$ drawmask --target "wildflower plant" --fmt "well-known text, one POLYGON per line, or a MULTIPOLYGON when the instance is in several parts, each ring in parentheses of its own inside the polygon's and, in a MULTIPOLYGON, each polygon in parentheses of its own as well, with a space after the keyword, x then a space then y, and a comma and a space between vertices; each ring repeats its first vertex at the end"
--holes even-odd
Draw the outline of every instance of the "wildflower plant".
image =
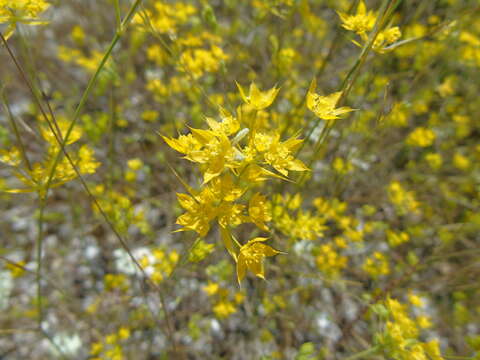
MULTIPOLYGON (((237 277, 239 284, 245 276, 247 268, 259 277, 264 278, 263 258, 278 254, 278 251, 263 243, 267 238, 254 238, 242 245, 232 231, 238 226, 245 223, 253 223, 262 231, 268 231, 267 221, 271 219, 266 197, 254 189, 270 178, 286 180, 290 171, 308 171, 307 167, 294 156, 302 141, 296 137, 281 141, 279 131, 265 132, 257 127, 255 115, 246 120, 240 106, 237 117, 220 107, 220 121, 207 117, 208 130, 190 128, 191 133, 174 138, 163 137, 166 143, 175 150, 183 154, 185 159, 197 164, 203 176, 202 188, 196 190, 187 185, 188 194, 177 194, 181 207, 187 211, 177 219, 177 223, 183 227, 179 231, 194 230, 200 237, 204 237, 209 233, 212 220, 218 223, 225 248, 237 263, 237 277)), ((274 88, 263 92, 253 82, 247 95, 239 84, 237 85, 246 106, 251 107, 256 111, 264 110, 272 104, 278 93, 278 89, 274 88)))
POLYGON ((469 0, 415 1, 387 0, 335 1, 281 0, 249 1, 123 0, 95 1, 0 0, 0 309, 0 354, 10 358, 173 359, 235 358, 242 359, 387 359, 404 360, 477 359, 480 355, 478 265, 480 150, 479 127, 480 27, 478 3, 469 0))
MULTIPOLYGON (((14 146, 12 148, 0 151, 0 161, 9 166, 20 184, 9 186, 8 184, 1 190, 5 192, 16 193, 36 192, 42 197, 46 195, 47 185, 51 188, 55 188, 75 179, 80 175, 94 174, 100 163, 95 159, 94 150, 87 145, 83 145, 76 151, 70 154, 70 159, 64 157, 59 163, 51 181, 48 181, 50 172, 54 162, 56 153, 60 150, 58 135, 47 126, 42 124, 40 127, 40 133, 46 145, 46 149, 43 158, 39 161, 31 163, 18 147, 14 146)), ((65 145, 70 145, 75 143, 82 137, 83 131, 77 126, 65 145)), ((69 123, 63 119, 59 119, 57 123, 59 133, 65 133, 69 123)))

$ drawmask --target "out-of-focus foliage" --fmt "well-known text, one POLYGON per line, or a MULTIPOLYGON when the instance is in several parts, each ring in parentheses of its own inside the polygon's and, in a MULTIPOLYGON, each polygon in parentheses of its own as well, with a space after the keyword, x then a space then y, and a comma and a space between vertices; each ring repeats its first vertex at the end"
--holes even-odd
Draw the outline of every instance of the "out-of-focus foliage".
POLYGON ((104 1, 0 0, 0 212, 0 357, 8 359, 390 359, 401 360, 480 359, 479 243, 480 217, 480 4, 469 0, 360 0, 344 1, 322 0, 209 1, 109 0, 104 1))

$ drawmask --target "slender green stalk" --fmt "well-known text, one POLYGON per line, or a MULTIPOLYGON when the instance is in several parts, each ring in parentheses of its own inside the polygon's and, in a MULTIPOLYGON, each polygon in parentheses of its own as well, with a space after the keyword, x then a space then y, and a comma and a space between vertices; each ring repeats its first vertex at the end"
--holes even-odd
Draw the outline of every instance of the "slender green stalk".
POLYGON ((3 105, 4 105, 7 115, 7 116, 12 127, 15 135, 18 146, 19 146, 22 159, 29 171, 33 170, 32 169, 31 164, 26 153, 25 147, 21 138, 15 119, 12 113, 9 105, 4 91, 3 88, 0 91, 3 105))
MULTIPOLYGON (((125 17, 106 51, 94 74, 90 79, 84 92, 73 114, 73 118, 65 134, 63 145, 67 143, 71 133, 76 124, 89 96, 95 85, 101 72, 106 64, 114 48, 123 34, 126 27, 130 22, 141 3, 143 0, 136 0, 125 17)), ((51 185, 57 167, 62 155, 62 150, 60 149, 55 156, 55 159, 47 181, 46 189, 47 193, 51 185)))
MULTIPOLYGON (((87 193, 94 203, 112 230, 131 259, 146 279, 149 284, 158 292, 167 327, 167 333, 175 353, 177 352, 176 342, 173 336, 173 329, 171 320, 166 305, 165 296, 159 287, 154 283, 150 279, 133 255, 125 241, 118 232, 96 199, 90 191, 88 187, 76 166, 64 148, 72 131, 100 74, 115 46, 123 35, 125 28, 130 22, 141 3, 143 0, 136 0, 125 17, 115 35, 94 74, 87 85, 78 105, 75 110, 73 118, 66 132, 64 138, 56 131, 42 106, 39 95, 26 75, 26 73, 16 59, 7 42, 3 35, 0 32, 0 38, 6 47, 9 54, 30 90, 40 110, 55 138, 59 145, 59 149, 52 164, 46 184, 42 187, 43 193, 39 194, 45 202, 56 171, 56 169, 63 154, 72 166, 87 193)), ((39 239, 43 231, 43 212, 42 210, 39 219, 39 239)), ((42 253, 42 241, 38 241, 37 256, 42 253)), ((41 258, 39 258, 39 273, 41 270, 41 258)), ((41 294, 41 288, 36 294, 41 294)), ((55 122, 54 117, 51 121, 55 122)), ((40 278, 41 274, 36 277, 40 278)))
POLYGON ((46 197, 42 196, 42 194, 38 193, 39 199, 39 210, 37 222, 37 230, 36 255, 37 259, 36 278, 37 291, 36 298, 38 331, 43 335, 58 352, 62 359, 67 359, 62 349, 58 346, 50 335, 42 326, 44 316, 44 312, 42 294, 42 281, 43 273, 42 275, 43 253, 44 227, 44 215, 46 204, 46 197))
MULTIPOLYGON (((340 25, 339 27, 338 25, 336 28, 335 34, 330 44, 327 54, 323 60, 321 65, 319 69, 317 71, 315 75, 315 79, 316 78, 322 75, 326 67, 326 66, 332 57, 334 53, 337 46, 338 46, 341 34, 342 34, 340 25)), ((351 3, 351 4, 348 10, 347 11, 348 14, 352 12, 353 10, 357 5, 359 1, 360 0, 356 0, 351 3)))
POLYGON ((121 12, 119 2, 119 0, 114 0, 115 13, 116 17, 117 25, 120 29, 122 23, 121 18, 121 12))
POLYGON ((377 352, 378 352, 379 348, 379 346, 374 346, 361 352, 355 354, 344 359, 345 360, 355 360, 365 358, 371 359, 371 356, 377 352))
MULTIPOLYGON (((377 19, 371 34, 354 64, 347 74, 342 84, 341 90, 341 95, 336 106, 340 106, 347 98, 356 80, 361 69, 365 63, 368 56, 378 35, 391 16, 396 7, 400 4, 402 0, 384 0, 380 8, 379 13, 381 14, 377 19)), ((307 165, 308 168, 311 168, 318 155, 335 124, 335 121, 331 125, 327 122, 324 126, 318 139, 314 146, 314 150, 307 165)), ((298 156, 307 144, 313 133, 320 123, 321 119, 316 119, 315 123, 310 129, 306 136, 302 145, 297 151, 295 156, 298 156)), ((307 179, 307 172, 303 172, 296 182, 297 187, 302 187, 307 179)), ((293 198, 292 197, 286 206, 287 208, 293 198)))
POLYGON ((187 249, 182 255, 179 261, 176 263, 168 277, 168 279, 173 279, 178 269, 184 265, 189 261, 189 255, 201 240, 201 238, 197 238, 187 249))
MULTIPOLYGON (((345 101, 358 77, 360 71, 363 67, 377 37, 391 16, 394 10, 402 0, 384 0, 380 8, 379 14, 381 14, 377 19, 374 28, 362 50, 354 64, 347 74, 342 84, 341 90, 341 95, 337 103, 338 107, 345 101)), ((335 121, 330 125, 326 124, 322 131, 322 132, 314 147, 314 150, 306 166, 311 167, 321 149, 324 144, 326 139, 335 125, 335 121)), ((305 173, 302 173, 297 185, 302 186, 306 178, 305 173)), ((306 143, 312 134, 316 126, 314 126, 305 139, 306 143)))
POLYGON ((37 231, 36 254, 37 262, 36 275, 37 291, 36 298, 37 312, 37 316, 38 328, 42 330, 43 312, 42 287, 41 281, 42 273, 43 239, 44 217, 44 212, 46 203, 46 199, 41 197, 39 193, 39 210, 37 222, 37 231))
MULTIPOLYGON (((323 73, 326 67, 326 66, 333 56, 340 42, 340 38, 342 33, 340 26, 336 26, 335 33, 330 43, 329 48, 326 55, 322 61, 321 66, 317 70, 314 76, 315 78, 319 78, 323 73)), ((301 109, 305 103, 305 98, 303 98, 301 102, 299 102, 293 112, 294 114, 299 113, 301 109)), ((321 119, 317 119, 313 127, 310 128, 309 132, 305 138, 309 139, 312 133, 318 125, 321 119)), ((281 139, 285 135, 290 128, 293 122, 288 120, 287 126, 282 130, 281 135, 281 139)), ((347 11, 348 14, 350 14, 357 5, 359 0, 354 0, 347 11)), ((301 147, 303 147, 306 142, 304 142, 301 147)))

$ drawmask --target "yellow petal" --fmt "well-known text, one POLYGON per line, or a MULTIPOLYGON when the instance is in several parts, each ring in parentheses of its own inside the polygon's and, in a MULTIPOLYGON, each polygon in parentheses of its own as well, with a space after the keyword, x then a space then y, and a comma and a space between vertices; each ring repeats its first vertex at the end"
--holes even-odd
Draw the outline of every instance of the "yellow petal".
POLYGON ((172 139, 166 137, 162 135, 162 137, 167 144, 169 146, 173 149, 181 153, 185 154, 186 152, 186 150, 182 143, 176 139, 172 138, 172 139))
POLYGON ((236 262, 237 260, 237 253, 236 255, 234 244, 233 244, 231 232, 226 228, 220 227, 220 230, 223 242, 226 248, 229 253, 234 259, 236 262))
POLYGON ((240 84, 236 81, 235 82, 240 93, 240 95, 245 103, 248 103, 249 102, 247 96, 246 96, 244 91, 240 84))
POLYGON ((316 84, 316 80, 314 77, 311 82, 307 95, 307 108, 313 111, 315 103, 315 96, 316 84))
POLYGON ((241 286, 241 282, 244 278, 246 274, 246 270, 247 268, 246 264, 246 260, 244 256, 240 253, 239 257, 238 255, 237 266, 237 276, 238 282, 241 286))
POLYGON ((264 271, 264 265, 262 260, 258 260, 260 261, 257 261, 250 263, 249 268, 256 276, 261 278, 264 280, 265 280, 264 271))

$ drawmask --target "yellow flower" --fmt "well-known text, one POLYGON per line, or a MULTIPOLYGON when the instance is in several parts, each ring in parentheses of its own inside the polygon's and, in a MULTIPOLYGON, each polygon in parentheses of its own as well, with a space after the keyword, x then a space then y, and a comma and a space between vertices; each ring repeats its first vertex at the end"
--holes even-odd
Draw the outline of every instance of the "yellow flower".
POLYGON ((254 109, 259 110, 265 109, 271 105, 275 99, 280 89, 275 87, 274 87, 267 91, 261 92, 253 81, 250 86, 249 93, 250 94, 246 95, 242 87, 237 83, 236 83, 243 101, 253 107, 254 109))
POLYGON ((293 157, 292 153, 296 151, 304 140, 291 138, 283 142, 280 141, 280 135, 276 134, 272 135, 257 133, 254 139, 254 144, 257 151, 263 154, 265 162, 270 165, 283 175, 288 177, 288 170, 297 171, 306 171, 308 169, 303 162, 293 157))
POLYGON ((443 360, 443 358, 441 355, 440 350, 439 343, 437 339, 435 339, 423 344, 422 344, 426 353, 428 354, 431 360, 443 360))
MULTIPOLYGON (((55 135, 48 126, 45 125, 40 128, 41 135, 51 146, 55 147, 59 147, 57 139, 55 135)), ((68 140, 65 145, 68 145, 74 143, 82 137, 83 133, 82 129, 78 126, 74 126, 72 130, 69 135, 68 140)), ((63 140, 65 136, 69 127, 70 127, 70 123, 66 118, 61 118, 57 120, 58 129, 61 133, 56 135, 58 136, 61 134, 63 140)))
POLYGON ((339 174, 341 175, 345 175, 350 172, 353 171, 353 164, 347 160, 345 160, 339 157, 336 157, 333 162, 332 165, 333 169, 339 174))
POLYGON ((469 169, 471 164, 470 160, 465 156, 460 153, 456 152, 453 157, 453 162, 454 166, 460 170, 461 170, 465 171, 469 169))
POLYGON ((429 153, 425 155, 425 159, 428 163, 431 168, 436 170, 440 168, 442 166, 443 160, 441 155, 437 153, 429 153))
POLYGON ((177 197, 180 204, 187 212, 177 218, 177 224, 181 225, 184 227, 176 231, 193 230, 203 237, 210 231, 210 221, 214 219, 216 215, 215 209, 212 203, 212 200, 207 192, 202 192, 194 198, 186 194, 177 193, 177 197))
POLYGON ((16 167, 20 164, 22 160, 20 151, 17 147, 13 147, 9 150, 0 150, 0 162, 2 162, 8 165, 16 167))
POLYGON ((4 35, 8 39, 12 34, 16 27, 17 23, 22 23, 32 25, 43 25, 47 23, 38 19, 38 16, 48 8, 51 5, 44 0, 0 0, 0 23, 10 23, 4 35))
POLYGON ((145 110, 141 115, 141 117, 144 121, 153 122, 158 119, 160 115, 159 115, 158 111, 152 110, 145 110))
POLYGON ((230 136, 238 131, 240 127, 239 121, 224 109, 220 107, 221 122, 218 122, 211 118, 205 118, 208 124, 212 131, 225 134, 226 136, 230 136))
POLYGON ((414 191, 408 191, 404 188, 400 182, 396 181, 392 181, 388 187, 388 194, 390 201, 394 204, 396 209, 400 215, 405 215, 408 213, 419 213, 420 203, 416 199, 414 191))
POLYGON ((234 296, 235 303, 238 304, 242 304, 244 302, 245 298, 245 294, 241 292, 237 292, 234 296))
POLYGON ((421 297, 413 293, 411 293, 408 295, 408 299, 410 303, 414 306, 419 307, 423 306, 423 301, 421 297))
POLYGON ((263 258, 269 256, 273 256, 280 253, 280 252, 267 245, 261 243, 269 239, 259 237, 250 240, 247 244, 243 245, 240 249, 237 261, 237 276, 239 284, 241 283, 246 274, 247 269, 254 273, 258 277, 265 279, 264 274, 263 258))
POLYGON ((188 256, 188 260, 195 263, 195 262, 199 262, 206 258, 209 254, 213 252, 215 248, 215 244, 210 244, 200 239, 198 239, 195 244, 196 244, 190 252, 188 256))
POLYGON ((405 232, 401 232, 397 233, 393 231, 387 229, 386 233, 387 237, 387 240, 390 246, 395 247, 407 242, 410 240, 409 234, 405 232))
POLYGON ((321 96, 315 93, 316 85, 316 81, 317 80, 313 79, 309 88, 307 95, 307 105, 308 109, 312 111, 315 115, 322 119, 327 120, 333 120, 337 119, 343 114, 356 110, 349 107, 344 107, 336 108, 339 99, 342 93, 340 92, 336 92, 326 96, 321 96))
POLYGON ((87 145, 83 145, 78 152, 78 157, 79 157, 77 165, 80 173, 85 174, 93 174, 96 170, 101 164, 100 162, 96 161, 94 154, 94 150, 87 145))
POLYGON ((127 327, 124 326, 119 329, 118 334, 119 338, 123 340, 128 339, 130 336, 130 331, 128 327, 127 327))
POLYGON ((259 193, 255 193, 252 197, 249 202, 249 210, 248 208, 250 220, 254 223, 261 229, 268 232, 268 228, 264 223, 271 220, 271 216, 267 206, 267 198, 259 193))
MULTIPOLYGON (((384 53, 391 49, 386 48, 387 46, 392 44, 400 38, 402 34, 398 26, 394 26, 396 27, 389 28, 382 31, 378 34, 373 44, 372 49, 380 53, 384 53)), ((361 46, 361 45, 354 41, 353 41, 356 45, 361 46)))
POLYGON ((417 127, 407 138, 406 143, 411 146, 426 147, 430 146, 434 143, 435 139, 435 133, 431 130, 427 128, 423 127, 417 127))
POLYGON ((191 128, 192 134, 185 136, 181 136, 177 139, 171 139, 164 137, 163 138, 168 145, 179 152, 186 154, 185 158, 193 162, 199 163, 204 165, 202 169, 204 177, 204 183, 207 183, 214 178, 220 175, 225 168, 234 168, 239 167, 240 163, 238 159, 242 158, 240 152, 233 146, 228 137, 224 133, 191 128))
POLYGON ((316 264, 319 270, 328 276, 334 277, 338 276, 341 271, 347 266, 347 258, 337 253, 331 244, 325 244, 320 246, 319 253, 316 258, 316 264))
POLYGON ((138 158, 134 158, 127 161, 127 166, 131 169, 135 171, 137 171, 141 169, 143 165, 143 161, 142 160, 138 158))
POLYGON ((209 282, 208 285, 204 286, 203 289, 209 296, 215 295, 219 290, 219 286, 217 283, 209 282))
POLYGON ((354 32, 361 36, 365 36, 366 32, 371 31, 373 28, 376 20, 375 15, 372 11, 367 11, 366 6, 363 0, 358 5, 357 13, 354 15, 349 15, 342 12, 337 12, 342 22, 342 26, 346 29, 354 32))
POLYGON ((105 341, 106 343, 111 345, 115 344, 118 340, 118 338, 116 334, 112 333, 113 334, 110 334, 106 336, 105 341))
POLYGON ((91 345, 90 355, 97 355, 101 353, 104 347, 102 343, 100 342, 96 342, 91 345))
MULTIPOLYGON (((344 28, 350 31, 352 31, 359 35, 364 42, 368 42, 368 32, 372 31, 376 20, 376 13, 367 10, 364 1, 361 1, 358 7, 356 15, 349 15, 342 12, 338 12, 344 28)), ((394 27, 388 28, 378 33, 373 45, 372 49, 380 53, 383 53, 390 49, 384 48, 396 41, 401 37, 401 30, 396 26, 394 27)), ((361 47, 362 45, 354 40, 351 41, 361 47)))
POLYGON ((430 328, 432 325, 431 321, 429 317, 425 315, 421 315, 417 317, 417 323, 419 327, 423 329, 430 328))
POLYGON ((180 204, 187 212, 177 219, 177 224, 184 226, 184 228, 176 231, 195 230, 202 238, 206 235, 210 229, 210 222, 216 218, 220 226, 224 228, 228 226, 235 226, 244 222, 245 218, 242 214, 245 205, 232 203, 236 200, 243 194, 243 190, 235 186, 229 174, 219 178, 215 178, 208 187, 203 188, 201 192, 192 196, 185 194, 176 194, 180 204))
POLYGON ((167 144, 169 146, 173 149, 181 153, 186 155, 185 158, 189 159, 189 155, 192 151, 199 150, 203 145, 198 141, 196 139, 191 133, 187 135, 179 135, 178 139, 170 138, 163 136, 162 137, 167 144))
POLYGON ((245 190, 237 186, 234 182, 232 178, 229 174, 225 174, 212 180, 209 185, 209 189, 211 190, 213 196, 218 200, 223 200, 228 202, 232 202, 236 200, 242 196, 245 190))
POLYGON ((366 259, 361 268, 367 273, 375 280, 381 276, 388 275, 390 272, 390 268, 389 264, 388 259, 385 255, 377 251, 372 254, 372 256, 366 259))
POLYGON ((16 278, 21 276, 24 275, 25 271, 26 271, 25 267, 26 263, 25 261, 20 261, 16 263, 7 263, 5 266, 10 272, 13 277, 16 278))
POLYGON ((237 311, 235 307, 231 302, 227 301, 222 301, 218 303, 213 307, 213 310, 217 317, 222 318, 226 318, 237 311))

